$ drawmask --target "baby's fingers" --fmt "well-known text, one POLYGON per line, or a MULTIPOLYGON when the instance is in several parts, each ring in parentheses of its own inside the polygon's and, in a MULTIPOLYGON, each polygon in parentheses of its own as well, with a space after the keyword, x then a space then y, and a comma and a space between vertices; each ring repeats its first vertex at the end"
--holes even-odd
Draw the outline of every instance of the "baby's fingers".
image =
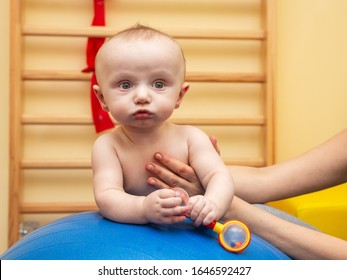
POLYGON ((178 207, 168 208, 163 208, 162 211, 163 216, 167 217, 172 216, 185 216, 187 211, 187 207, 185 206, 176 206, 178 207))
POLYGON ((163 218, 161 223, 163 224, 167 224, 180 223, 185 221, 186 220, 186 216, 178 215, 175 215, 171 216, 163 217, 163 218))
POLYGON ((183 217, 186 213, 188 209, 188 207, 184 205, 182 205, 182 199, 181 197, 177 197, 174 191, 170 190, 165 190, 167 191, 172 195, 173 193, 174 197, 170 196, 168 197, 162 196, 161 203, 161 209, 163 216, 167 216, 165 217, 171 216, 182 215, 183 217))
POLYGON ((182 199, 179 197, 172 197, 168 198, 162 199, 161 203, 161 207, 164 208, 172 208, 180 206, 182 202, 182 199))
POLYGON ((204 226, 208 226, 209 225, 214 221, 216 220, 216 214, 215 216, 214 212, 209 212, 203 220, 202 223, 204 226))
POLYGON ((202 196, 195 196, 190 198, 187 205, 188 207, 188 216, 194 221, 195 221, 204 207, 205 206, 205 202, 202 196))

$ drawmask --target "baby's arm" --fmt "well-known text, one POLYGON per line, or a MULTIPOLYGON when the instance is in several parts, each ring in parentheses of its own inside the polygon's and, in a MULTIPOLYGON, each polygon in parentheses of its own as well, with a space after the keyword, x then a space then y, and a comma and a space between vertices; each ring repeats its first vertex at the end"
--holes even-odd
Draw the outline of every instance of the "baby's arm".
POLYGON ((180 198, 175 196, 175 193, 171 190, 161 190, 155 191, 147 196, 139 196, 131 195, 125 192, 123 186, 123 180, 122 169, 114 146, 110 135, 105 134, 97 139, 93 147, 92 156, 93 177, 94 185, 94 194, 96 202, 103 216, 111 220, 119 222, 142 224, 150 222, 157 223, 172 223, 184 221, 185 217, 181 214, 186 210, 178 206, 181 202, 180 198))
POLYGON ((189 164, 193 167, 203 186, 206 190, 204 196, 199 195, 191 197, 188 203, 188 214, 192 220, 194 220, 196 225, 208 225, 213 221, 221 218, 229 208, 234 194, 234 185, 228 169, 221 158, 212 145, 210 140, 206 134, 196 128, 192 128, 190 133, 189 150, 189 164))

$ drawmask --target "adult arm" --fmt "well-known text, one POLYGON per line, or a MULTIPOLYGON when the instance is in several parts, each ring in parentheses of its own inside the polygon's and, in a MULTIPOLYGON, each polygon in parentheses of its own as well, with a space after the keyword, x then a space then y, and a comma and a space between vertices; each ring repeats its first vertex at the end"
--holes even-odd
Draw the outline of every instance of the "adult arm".
POLYGON ((263 203, 275 200, 287 198, 320 190, 343 183, 347 181, 347 128, 324 143, 297 157, 268 167, 258 168, 235 166, 229 167, 234 179, 236 195, 250 203, 263 203))
MULTIPOLYGON (((272 166, 259 168, 240 166, 228 166, 233 177, 235 189, 235 195, 250 203, 262 203, 291 197, 320 190, 343 183, 347 181, 347 128, 324 143, 313 149, 297 157, 272 166)), ((149 179, 149 184, 156 187, 163 188, 171 183, 186 189, 191 194, 196 194, 202 191, 199 181, 192 168, 174 159, 163 153, 157 153, 154 157, 162 165, 159 165, 154 162, 147 165, 146 169, 154 174, 157 178, 153 177, 149 179)), ((216 146, 215 138, 211 140, 216 146)))
POLYGON ((238 198, 235 196, 230 210, 225 219, 236 219, 241 220, 248 225, 251 231, 264 239, 291 257, 295 259, 347 259, 347 242, 341 239, 295 224, 289 222, 281 219, 238 198))

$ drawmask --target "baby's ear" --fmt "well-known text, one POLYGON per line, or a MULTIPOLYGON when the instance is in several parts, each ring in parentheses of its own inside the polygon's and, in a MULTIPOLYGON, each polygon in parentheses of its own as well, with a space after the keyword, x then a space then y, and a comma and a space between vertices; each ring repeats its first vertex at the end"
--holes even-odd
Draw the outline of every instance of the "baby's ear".
POLYGON ((109 110, 107 106, 102 92, 99 86, 97 85, 93 85, 93 90, 99 101, 101 106, 104 111, 108 112, 109 110))
POLYGON ((175 109, 179 108, 184 96, 188 90, 190 86, 190 84, 186 82, 184 83, 183 83, 176 103, 175 109))

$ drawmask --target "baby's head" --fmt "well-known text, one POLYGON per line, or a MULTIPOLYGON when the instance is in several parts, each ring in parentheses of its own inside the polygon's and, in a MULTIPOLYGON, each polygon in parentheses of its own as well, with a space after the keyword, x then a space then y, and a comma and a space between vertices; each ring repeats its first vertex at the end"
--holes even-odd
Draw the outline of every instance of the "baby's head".
MULTIPOLYGON (((98 84, 93 86, 95 92, 103 109, 110 112, 118 122, 124 124, 128 122, 125 116, 126 106, 132 117, 132 110, 138 110, 139 104, 142 109, 151 110, 151 116, 157 115, 157 123, 165 120, 170 117, 174 109, 179 107, 185 93, 189 89, 189 84, 185 83, 185 60, 182 49, 176 41, 168 35, 152 28, 140 25, 136 25, 117 34, 105 43, 100 49, 96 57, 95 66, 95 71, 98 84), (136 104, 136 109, 132 108, 131 104, 136 104)), ((139 118, 144 118, 148 115, 146 110, 146 114, 139 115, 139 118)))
POLYGON ((142 56, 143 52, 150 53, 148 52, 153 52, 152 59, 161 56, 162 60, 158 60, 158 63, 169 66, 176 66, 177 75, 184 81, 186 72, 186 64, 183 51, 179 44, 170 36, 156 29, 138 24, 122 31, 121 31, 107 41, 100 49, 96 57, 95 66, 96 76, 99 84, 102 84, 103 78, 108 73, 107 69, 112 66, 114 55, 115 54, 122 51, 126 52, 126 56, 123 53, 124 59, 121 66, 124 66, 124 63, 127 63, 127 59, 132 58, 132 62, 136 62, 136 59, 140 59, 142 63, 145 56, 142 56), (156 48, 151 47, 155 42, 156 48), (170 65, 173 61, 175 65, 170 65), (148 45, 146 48, 146 42, 148 45))

